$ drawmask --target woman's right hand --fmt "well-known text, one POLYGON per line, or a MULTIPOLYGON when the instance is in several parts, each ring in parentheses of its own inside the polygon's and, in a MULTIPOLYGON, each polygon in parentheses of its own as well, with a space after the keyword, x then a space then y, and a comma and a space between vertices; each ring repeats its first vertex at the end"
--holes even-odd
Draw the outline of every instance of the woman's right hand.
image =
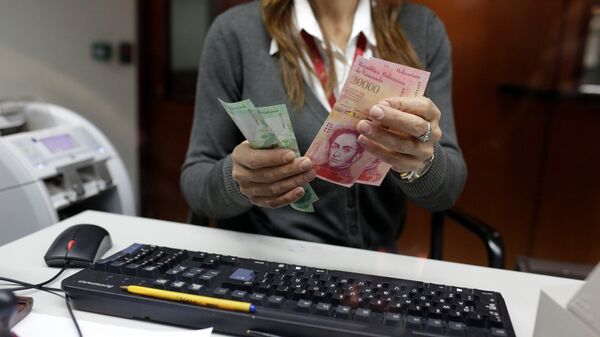
POLYGON ((305 192, 302 186, 313 180, 316 175, 309 158, 303 157, 296 158, 294 152, 288 149, 252 149, 248 141, 244 141, 235 148, 232 154, 233 168, 232 172, 233 178, 239 185, 241 193, 245 195, 253 204, 263 207, 274 208, 285 206, 296 201, 302 197, 305 192))

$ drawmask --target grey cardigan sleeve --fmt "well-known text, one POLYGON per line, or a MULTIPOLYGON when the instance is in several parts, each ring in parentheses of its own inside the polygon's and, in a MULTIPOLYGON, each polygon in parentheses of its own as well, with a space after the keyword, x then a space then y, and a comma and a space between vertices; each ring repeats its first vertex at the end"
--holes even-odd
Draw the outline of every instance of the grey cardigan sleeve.
POLYGON ((206 36, 199 67, 194 117, 189 147, 180 179, 181 190, 189 205, 196 214, 218 218, 227 218, 241 214, 252 207, 250 201, 239 191, 239 187, 232 177, 232 162, 230 153, 244 138, 218 102, 217 97, 227 101, 235 101, 240 100, 243 77, 241 53, 235 34, 228 34, 224 20, 218 18, 213 24, 206 36))
POLYGON ((427 70, 431 72, 431 76, 425 95, 431 99, 441 111, 441 118, 440 125, 443 135, 434 152, 435 158, 428 172, 422 177, 411 183, 402 181, 397 174, 394 174, 406 196, 418 205, 431 210, 443 210, 452 207, 463 189, 467 173, 466 165, 459 147, 454 123, 452 103, 452 71, 451 48, 444 25, 434 13, 430 12, 429 19, 427 25, 426 58, 424 62, 427 70))

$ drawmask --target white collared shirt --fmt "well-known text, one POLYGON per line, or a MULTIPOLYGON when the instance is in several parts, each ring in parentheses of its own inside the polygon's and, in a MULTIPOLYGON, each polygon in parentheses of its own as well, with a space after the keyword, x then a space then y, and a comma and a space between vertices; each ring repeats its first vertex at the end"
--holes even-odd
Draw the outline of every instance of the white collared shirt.
MULTIPOLYGON (((375 33, 371 18, 371 13, 370 0, 359 0, 358 6, 354 15, 353 26, 346 50, 343 50, 334 44, 330 44, 332 48, 332 52, 334 59, 334 64, 338 81, 337 86, 334 90, 334 95, 337 97, 343 86, 353 62, 358 37, 361 32, 366 36, 367 44, 363 56, 367 58, 373 56, 373 51, 376 45, 375 33)), ((294 16, 295 24, 298 30, 298 35, 303 29, 314 38, 317 46, 324 60, 325 64, 328 62, 322 33, 308 0, 294 0, 294 16)), ((331 110, 325 91, 321 83, 314 73, 305 67, 301 61, 301 68, 304 79, 324 107, 327 111, 331 110)), ((278 51, 278 46, 276 40, 271 40, 270 51, 270 55, 275 55, 278 51)), ((305 55, 310 65, 312 66, 311 58, 305 55)))

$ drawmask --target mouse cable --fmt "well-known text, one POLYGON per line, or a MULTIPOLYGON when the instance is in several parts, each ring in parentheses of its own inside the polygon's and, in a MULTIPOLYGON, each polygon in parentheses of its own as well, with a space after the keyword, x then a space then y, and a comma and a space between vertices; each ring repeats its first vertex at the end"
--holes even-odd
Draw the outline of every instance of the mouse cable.
MULTIPOLYGON (((58 288, 54 288, 42 286, 39 286, 29 283, 9 278, 0 277, 0 281, 3 281, 18 284, 25 286, 29 289, 35 288, 36 289, 41 290, 60 297, 66 300, 67 309, 72 320, 75 326, 79 337, 83 337, 83 336, 78 323, 74 315, 71 304, 69 300, 71 298, 66 295, 62 295, 57 292, 64 292, 64 290, 58 288)), ((4 288, 0 288, 0 290, 11 290, 4 288)))
MULTIPOLYGON (((0 277, 0 281, 16 284, 24 286, 27 286, 28 289, 36 289, 44 291, 58 296, 62 298, 65 296, 57 293, 63 293, 65 291, 59 288, 55 288, 44 286, 39 286, 26 282, 17 280, 12 278, 0 277)), ((0 284, 0 290, 15 291, 14 288, 7 288, 1 287, 6 284, 0 284)), ((17 291, 26 289, 17 289, 17 291)))
MULTIPOLYGON (((47 284, 51 283, 57 279, 70 265, 70 262, 66 262, 68 263, 55 275, 51 278, 43 282, 36 284, 32 284, 25 286, 4 289, 4 290, 15 291, 25 290, 35 288, 39 289, 47 284)), ((12 280, 8 282, 11 282, 19 284, 24 283, 19 281, 17 282, 13 282, 17 280, 12 280)), ((6 281, 9 279, 1 278, 0 279, 0 280, 4 280, 6 281)))
POLYGON ((59 288, 46 287, 45 285, 50 283, 57 279, 70 265, 70 261, 67 261, 67 263, 58 273, 48 280, 37 284, 34 284, 5 277, 0 277, 0 281, 3 281, 16 284, 20 284, 22 287, 8 288, 0 288, 0 290, 17 291, 32 289, 36 289, 44 291, 60 297, 64 297, 69 314, 76 328, 79 337, 83 337, 81 330, 75 316, 70 302, 70 298, 67 294, 63 295, 56 293, 59 292, 63 292, 65 291, 59 288))
POLYGON ((69 314, 71 317, 75 326, 79 337, 83 337, 83 336, 78 323, 73 312, 73 310, 71 304, 71 300, 70 302, 71 297, 67 294, 65 294, 65 298, 66 304, 69 314))

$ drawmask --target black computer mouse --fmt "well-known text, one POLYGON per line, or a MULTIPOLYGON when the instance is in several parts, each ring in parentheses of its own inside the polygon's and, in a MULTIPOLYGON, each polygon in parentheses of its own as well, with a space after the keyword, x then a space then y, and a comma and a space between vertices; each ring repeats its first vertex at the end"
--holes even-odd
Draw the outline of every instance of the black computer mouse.
POLYGON ((105 254, 112 245, 109 233, 103 228, 96 225, 88 224, 78 224, 70 227, 66 229, 57 237, 49 248, 44 257, 47 265, 53 267, 62 267, 66 265, 67 261, 70 261, 70 267, 85 267, 89 266, 98 258, 105 254))

